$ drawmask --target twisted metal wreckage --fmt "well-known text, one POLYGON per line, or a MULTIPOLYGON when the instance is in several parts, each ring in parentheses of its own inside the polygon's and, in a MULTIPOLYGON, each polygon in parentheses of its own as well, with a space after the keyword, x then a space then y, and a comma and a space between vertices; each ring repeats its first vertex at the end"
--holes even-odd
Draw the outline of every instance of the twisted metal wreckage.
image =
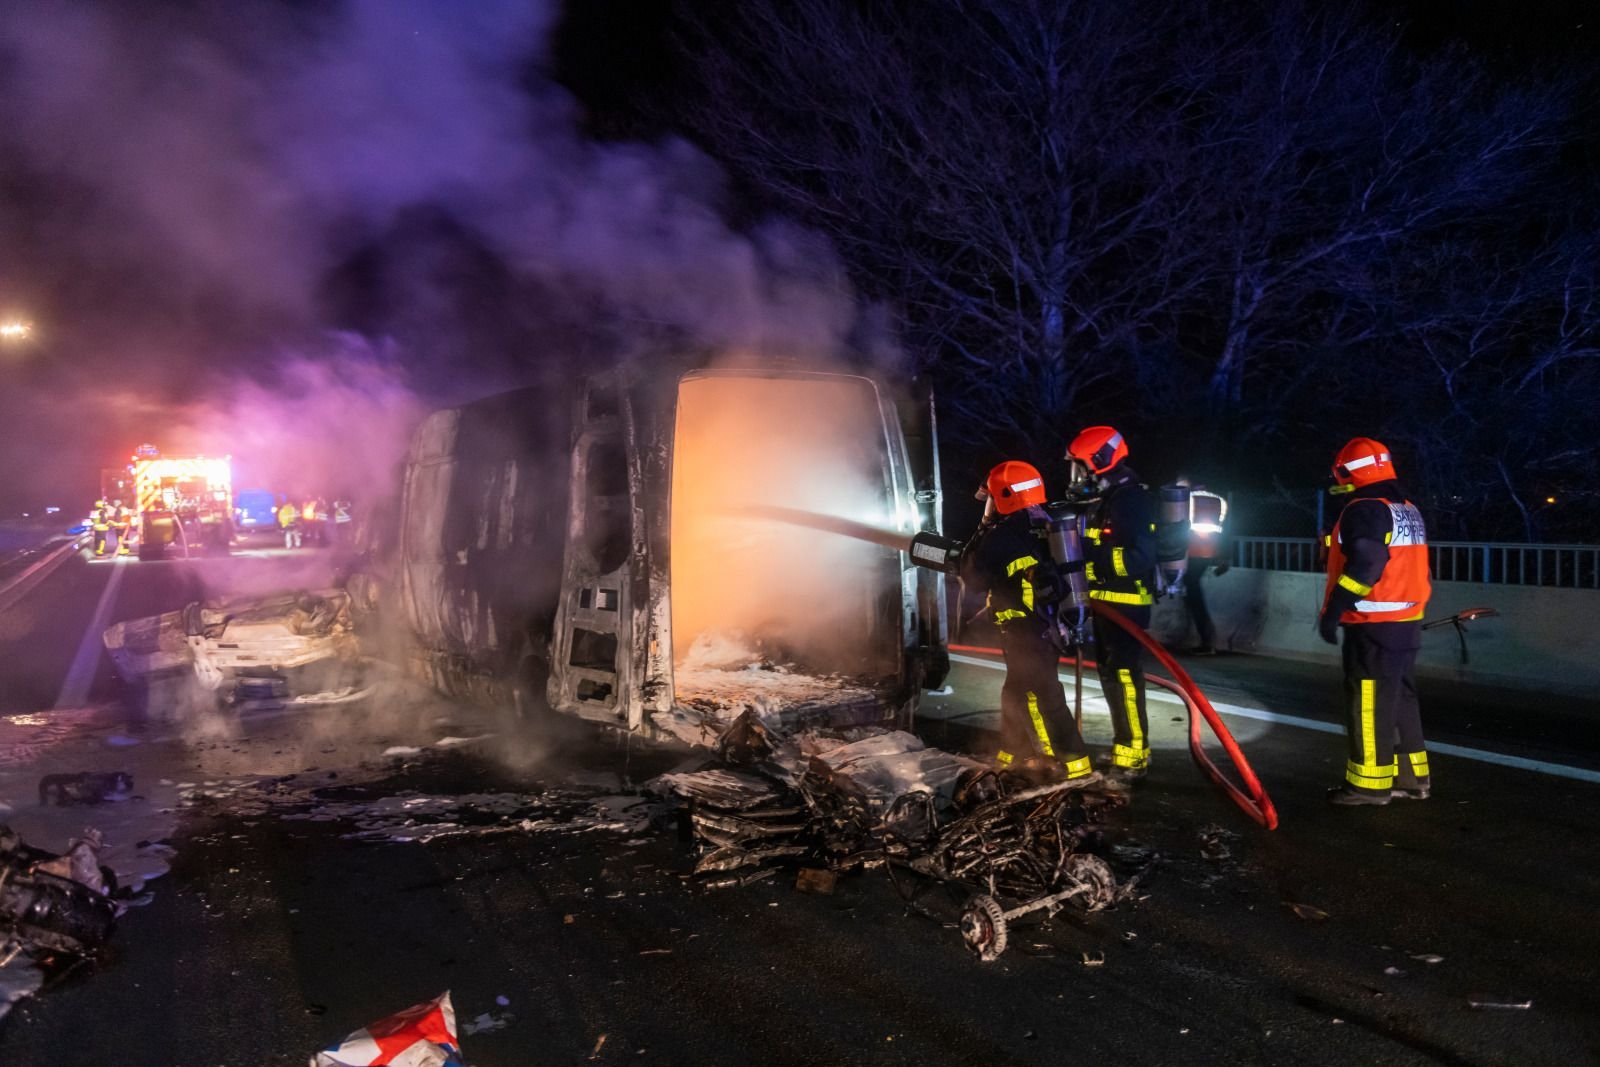
POLYGON ((97 839, 76 840, 66 854, 60 855, 27 845, 8 827, 0 823, 0 968, 23 953, 39 964, 58 960, 70 963, 92 955, 108 941, 119 913, 115 875, 97 862, 97 839))
POLYGON ((995 960, 1006 950, 1008 923, 1037 911, 1051 916, 1069 905, 1093 913, 1130 897, 1150 865, 1120 884, 1107 861, 1094 852, 1102 845, 1106 816, 1126 805, 1126 796, 1098 780, 1037 785, 974 760, 926 746, 910 733, 869 727, 842 731, 811 730, 785 735, 753 709, 742 715, 717 745, 718 766, 663 775, 651 787, 684 801, 683 828, 698 842, 700 853, 694 869, 708 887, 744 885, 775 875, 775 864, 802 864, 800 883, 828 887, 837 873, 881 867, 917 875, 964 890, 969 896, 959 924, 966 945, 984 961, 995 960))

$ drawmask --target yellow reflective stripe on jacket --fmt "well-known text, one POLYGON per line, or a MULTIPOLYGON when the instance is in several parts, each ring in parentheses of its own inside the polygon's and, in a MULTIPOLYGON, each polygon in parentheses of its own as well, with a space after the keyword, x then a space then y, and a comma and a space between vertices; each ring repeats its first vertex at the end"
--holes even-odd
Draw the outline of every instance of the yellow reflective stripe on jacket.
POLYGON ((1092 562, 1085 563, 1085 575, 1087 580, 1092 583, 1097 581, 1095 566, 1092 562))
POLYGON ((1123 577, 1127 577, 1129 573, 1126 568, 1125 561, 1124 549, 1120 547, 1112 548, 1112 557, 1113 571, 1116 576, 1123 577))
POLYGON ((1372 592, 1373 586, 1360 583, 1346 574, 1341 574, 1337 581, 1338 586, 1363 598, 1372 592))
POLYGON ((1002 750, 998 752, 996 758, 997 762, 1003 766, 1010 766, 1013 762, 1014 758, 1011 753, 1002 750))
POLYGON ((1028 617, 1026 612, 1014 609, 1006 609, 995 612, 995 619, 996 623, 1003 623, 1014 619, 1018 619, 1028 617))
POLYGON ((1147 591, 1135 593, 1122 593, 1105 590, 1091 590, 1089 594, 1090 598, 1118 604, 1137 605, 1149 605, 1154 603, 1154 597, 1147 591))
POLYGON ((1102 535, 1099 527, 1088 527, 1084 532, 1085 537, 1092 543, 1097 545, 1100 543, 1102 535))
POLYGON ((1031 555, 1028 555, 1011 561, 1007 566, 1006 571, 1007 577, 1012 577, 1020 570, 1024 570, 1038 565, 1039 561, 1031 555))
POLYGON ((1021 599, 1024 607, 1030 611, 1034 609, 1034 588, 1032 583, 1025 578, 1020 580, 1021 590, 1021 599))

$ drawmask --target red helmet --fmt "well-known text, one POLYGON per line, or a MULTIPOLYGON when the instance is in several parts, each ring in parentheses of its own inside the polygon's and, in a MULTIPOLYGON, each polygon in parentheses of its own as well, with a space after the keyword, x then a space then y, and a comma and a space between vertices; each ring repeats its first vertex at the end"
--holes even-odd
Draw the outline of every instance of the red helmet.
POLYGON ((1067 458, 1083 463, 1092 474, 1099 475, 1110 471, 1128 457, 1128 449, 1122 435, 1112 427, 1103 425, 1090 427, 1080 432, 1072 441, 1067 450, 1067 458))
POLYGON ((1375 482, 1393 479, 1396 475, 1390 452, 1383 444, 1371 438, 1357 437, 1349 441, 1336 455, 1332 470, 1336 484, 1336 491, 1350 492, 1375 482))
POLYGON ((1041 473, 1032 465, 1021 461, 1009 460, 996 465, 988 474, 985 485, 986 498, 993 500, 999 514, 1008 515, 1029 506, 1042 505, 1047 501, 1041 473))

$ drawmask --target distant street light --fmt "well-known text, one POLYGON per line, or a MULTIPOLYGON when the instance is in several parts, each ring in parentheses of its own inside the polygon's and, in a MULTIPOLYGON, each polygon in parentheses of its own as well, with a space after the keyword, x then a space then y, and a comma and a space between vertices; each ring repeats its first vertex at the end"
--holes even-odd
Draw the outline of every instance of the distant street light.
POLYGON ((13 341, 27 339, 32 333, 32 324, 18 320, 0 323, 0 340, 13 341))

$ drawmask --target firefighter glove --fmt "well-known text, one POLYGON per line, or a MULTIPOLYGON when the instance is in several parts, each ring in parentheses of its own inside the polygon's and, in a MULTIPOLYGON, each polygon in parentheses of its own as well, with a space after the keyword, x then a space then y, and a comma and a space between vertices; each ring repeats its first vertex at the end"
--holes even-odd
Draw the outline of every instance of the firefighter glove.
POLYGON ((1218 576, 1225 575, 1231 568, 1231 563, 1227 562, 1216 563, 1213 569, 1213 573, 1218 576))
POLYGON ((1339 613, 1324 611, 1319 617, 1318 628, 1319 634, 1324 641, 1333 645, 1337 645, 1337 631, 1339 623, 1339 613))

